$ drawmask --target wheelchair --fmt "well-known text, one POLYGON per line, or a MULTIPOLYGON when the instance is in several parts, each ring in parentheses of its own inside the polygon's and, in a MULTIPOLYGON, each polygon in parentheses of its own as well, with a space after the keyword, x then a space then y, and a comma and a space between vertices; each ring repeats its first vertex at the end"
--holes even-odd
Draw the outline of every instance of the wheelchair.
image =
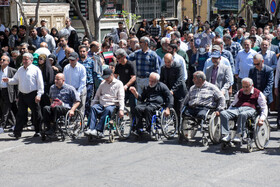
MULTIPOLYGON (((118 114, 119 109, 120 108, 116 107, 113 112, 111 116, 107 115, 105 120, 104 129, 104 133, 107 129, 109 132, 109 142, 112 143, 115 141, 115 135, 118 135, 121 140, 127 139, 130 135, 132 126, 131 123, 132 123, 132 119, 130 111, 125 107, 124 110, 124 115, 121 119, 118 114)), ((84 134, 88 137, 88 141, 90 141, 94 139, 94 136, 84 134)), ((100 137, 96 137, 97 139, 100 137)), ((97 122, 98 124, 98 119, 97 122)))
POLYGON ((204 118, 202 117, 195 117, 188 113, 184 113, 186 107, 183 107, 181 115, 182 115, 180 128, 178 130, 178 138, 180 143, 184 140, 189 141, 194 138, 199 129, 202 135, 202 142, 203 146, 207 146, 209 143, 209 138, 213 143, 217 143, 220 141, 216 137, 217 132, 220 132, 220 120, 218 116, 216 116, 216 114, 214 110, 208 109, 204 118))
MULTIPOLYGON (((161 109, 156 110, 155 114, 152 116, 150 132, 150 136, 152 140, 158 141, 161 137, 162 134, 166 139, 173 139, 176 134, 178 126, 178 118, 176 113, 174 109, 172 108, 170 108, 170 114, 167 118, 164 114, 164 107, 159 108, 161 109)), ((144 124, 144 129, 140 129, 143 133, 147 128, 146 124, 144 124)))
POLYGON ((43 123, 42 127, 42 131, 41 136, 42 141, 45 141, 47 137, 51 139, 56 138, 60 140, 64 141, 66 136, 68 136, 72 138, 73 139, 75 139, 81 136, 84 130, 84 121, 82 113, 77 109, 76 109, 73 116, 71 118, 69 115, 70 109, 65 116, 63 115, 58 117, 54 125, 55 125, 55 132, 53 135, 49 135, 45 134, 46 130, 47 130, 45 125, 43 123))
MULTIPOLYGON (((231 147, 235 146, 240 147, 244 144, 247 144, 247 151, 251 153, 254 149, 254 143, 258 149, 261 150, 265 149, 268 145, 270 137, 270 125, 267 119, 265 119, 262 126, 260 126, 257 124, 260 117, 259 113, 255 112, 252 116, 247 119, 245 127, 245 132, 243 132, 242 142, 238 143, 232 142, 233 141, 227 142, 221 142, 221 150, 225 150, 227 147, 231 147)), ((231 130, 231 135, 234 135, 237 127, 236 120, 237 122, 237 118, 235 118, 229 121, 229 125, 231 130)), ((233 137, 235 136, 230 136, 233 137)))

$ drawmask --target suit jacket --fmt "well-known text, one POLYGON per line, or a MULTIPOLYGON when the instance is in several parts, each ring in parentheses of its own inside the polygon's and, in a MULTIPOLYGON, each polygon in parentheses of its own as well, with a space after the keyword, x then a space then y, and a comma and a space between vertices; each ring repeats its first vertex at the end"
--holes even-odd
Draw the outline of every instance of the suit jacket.
MULTIPOLYGON (((229 96, 228 91, 231 85, 230 78, 230 69, 229 67, 224 65, 220 63, 218 67, 218 71, 217 73, 215 85, 222 91, 224 91, 226 100, 229 100, 229 96)), ((212 65, 206 69, 206 80, 211 83, 212 72, 214 65, 212 65)))
POLYGON ((254 87, 258 89, 263 92, 267 99, 267 103, 270 104, 272 101, 273 103, 273 97, 272 92, 274 80, 273 69, 270 67, 264 64, 264 66, 262 70, 261 71, 261 78, 260 87, 257 86, 257 71, 258 71, 255 67, 250 69, 249 74, 249 79, 250 77, 253 81, 254 87))
MULTIPOLYGON (((9 97, 10 98, 6 98, 9 99, 10 103, 13 103, 15 101, 17 94, 17 86, 13 85, 9 85, 9 83, 7 88, 9 97)), ((8 70, 7 74, 8 78, 12 78, 16 72, 17 70, 8 66, 8 68, 7 66, 8 70)))
POLYGON ((174 98, 178 99, 182 99, 186 96, 187 92, 187 91, 184 79, 182 65, 177 62, 174 61, 170 68, 167 68, 164 64, 161 68, 160 81, 167 85, 168 89, 174 92, 173 93, 174 98))

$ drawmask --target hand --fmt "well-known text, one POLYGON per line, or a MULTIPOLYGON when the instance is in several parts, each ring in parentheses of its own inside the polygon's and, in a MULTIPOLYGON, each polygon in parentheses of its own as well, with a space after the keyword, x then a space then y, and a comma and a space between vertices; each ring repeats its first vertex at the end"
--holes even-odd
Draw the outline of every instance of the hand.
POLYGON ((136 88, 132 86, 131 88, 130 86, 129 90, 131 91, 131 93, 135 95, 137 91, 136 92, 136 88))
POLYGON ((122 118, 123 118, 124 114, 123 110, 119 110, 119 117, 122 118))
POLYGON ((39 103, 41 99, 41 97, 37 96, 35 98, 35 103, 39 103))
POLYGON ((265 120, 259 119, 258 122, 258 126, 262 126, 264 121, 265 120))
POLYGON ((74 116, 74 111, 72 110, 69 111, 69 115, 70 117, 74 116))
POLYGON ((225 95, 225 91, 223 90, 221 91, 223 95, 225 95))
POLYGON ((174 95, 173 91, 170 91, 171 94, 174 95))
POLYGON ((167 118, 170 114, 170 109, 167 107, 164 112, 164 114, 167 118))
POLYGON ((53 70, 55 71, 59 71, 59 70, 56 66, 52 66, 53 70))
POLYGON ((277 97, 278 95, 278 88, 274 88, 274 93, 277 97))
POLYGON ((9 79, 8 77, 4 77, 3 79, 2 77, 2 81, 6 83, 10 80, 9 79))
POLYGON ((126 91, 127 91, 128 86, 126 84, 124 87, 125 92, 126 91))
POLYGON ((235 74, 235 78, 238 79, 239 75, 238 77, 238 74, 235 74))
POLYGON ((216 113, 216 116, 220 116, 220 112, 218 111, 214 112, 216 113))

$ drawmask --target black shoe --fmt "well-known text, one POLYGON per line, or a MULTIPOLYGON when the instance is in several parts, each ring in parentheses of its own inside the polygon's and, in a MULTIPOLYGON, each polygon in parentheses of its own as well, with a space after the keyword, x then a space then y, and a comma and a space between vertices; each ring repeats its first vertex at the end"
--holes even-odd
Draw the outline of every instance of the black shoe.
POLYGON ((51 129, 47 131, 44 133, 47 135, 51 135, 55 132, 51 129))
POLYGON ((41 137, 41 134, 40 133, 36 133, 32 136, 35 137, 41 137))
POLYGON ((16 135, 13 133, 11 133, 7 134, 11 137, 15 138, 17 141, 21 136, 20 135, 16 135))

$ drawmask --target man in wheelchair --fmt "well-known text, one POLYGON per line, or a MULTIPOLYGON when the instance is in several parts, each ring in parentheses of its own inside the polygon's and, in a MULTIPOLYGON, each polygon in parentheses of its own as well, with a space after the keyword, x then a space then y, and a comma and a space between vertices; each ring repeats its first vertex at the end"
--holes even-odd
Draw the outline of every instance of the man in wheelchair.
POLYGON ((151 123, 152 117, 156 110, 157 110, 163 105, 161 104, 165 104, 166 108, 165 109, 165 116, 169 116, 170 114, 170 110, 173 106, 173 97, 168 88, 164 83, 160 82, 159 83, 160 77, 160 75, 154 72, 152 72, 149 77, 149 85, 145 86, 141 95, 139 95, 135 88, 136 87, 130 87, 130 91, 133 93, 137 100, 141 101, 141 103, 137 103, 136 108, 135 106, 136 125, 134 130, 133 128, 133 133, 136 135, 140 135, 142 132, 143 127, 143 123, 142 119, 145 118, 146 124, 146 131, 150 133, 151 123))
POLYGON ((259 106, 261 111, 261 115, 258 122, 258 125, 261 126, 266 118, 268 113, 268 108, 266 103, 266 99, 263 93, 257 89, 253 87, 253 83, 252 79, 248 78, 243 78, 242 81, 242 89, 239 90, 236 94, 233 102, 229 108, 229 109, 222 111, 220 115, 222 128, 222 136, 224 136, 221 141, 227 142, 231 141, 229 122, 229 120, 234 118, 237 117, 237 129, 236 134, 232 141, 235 142, 241 142, 241 136, 245 131, 245 127, 247 119, 253 115, 256 111, 257 106, 259 106))
POLYGON ((111 116, 116 106, 119 106, 119 112, 118 114, 121 119, 124 115, 124 99, 125 95, 124 91, 123 84, 121 81, 114 78, 114 74, 110 68, 103 69, 103 73, 102 77, 105 81, 102 82, 99 87, 97 91, 93 101, 93 105, 91 108, 90 120, 89 129, 84 133, 87 135, 91 135, 99 138, 103 138, 104 136, 103 132, 104 130, 104 125, 106 120, 106 116, 111 116), (97 124, 97 120, 100 115, 100 119, 98 123, 97 124))
POLYGON ((55 131, 56 126, 51 126, 51 122, 55 122, 60 116, 65 115, 70 109, 69 115, 70 117, 74 115, 75 110, 77 109, 80 104, 80 98, 75 88, 72 86, 65 83, 65 79, 64 74, 60 73, 58 73, 55 77, 55 84, 51 86, 49 96, 52 104, 49 106, 45 106, 43 109, 43 119, 44 123, 48 130, 44 133, 47 135, 52 135, 55 131))
POLYGON ((182 112, 183 117, 186 116, 192 116, 196 118, 203 119, 204 119, 208 116, 206 116, 208 109, 212 109, 216 111, 216 115, 219 115, 221 110, 222 111, 225 107, 225 98, 223 94, 216 85, 210 83, 206 81, 206 77, 204 73, 201 71, 196 71, 193 75, 193 80, 194 84, 190 89, 190 90, 186 96, 184 102, 185 109, 182 112))

